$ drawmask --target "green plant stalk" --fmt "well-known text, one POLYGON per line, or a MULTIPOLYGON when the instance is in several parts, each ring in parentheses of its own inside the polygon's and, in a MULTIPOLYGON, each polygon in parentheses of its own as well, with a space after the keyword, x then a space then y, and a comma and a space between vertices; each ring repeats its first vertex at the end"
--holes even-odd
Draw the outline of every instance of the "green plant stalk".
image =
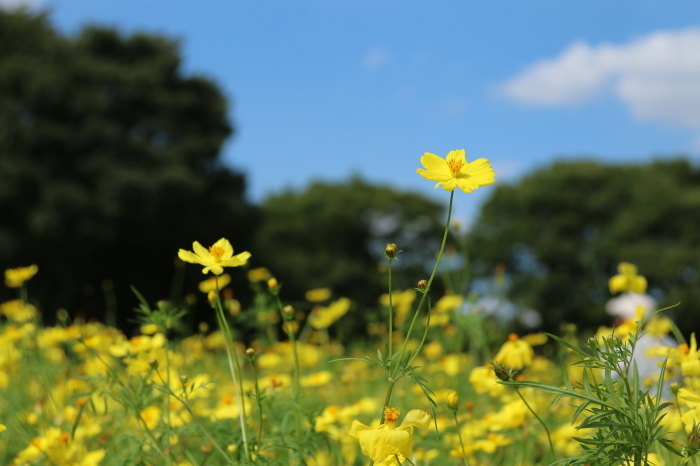
POLYGON ((296 400, 300 391, 300 368, 295 334, 287 325, 287 320, 284 315, 283 308, 281 301, 277 295, 275 295, 276 300, 279 312, 284 324, 285 331, 289 337, 291 342, 294 363, 293 382, 293 395, 296 400))
POLYGON ((453 411, 453 414, 458 435, 462 452, 464 464, 465 466, 469 466, 467 459, 463 441, 460 429, 459 423, 457 418, 456 411, 453 411))
POLYGON ((25 304, 28 304, 28 295, 25 283, 23 282, 19 289, 19 293, 21 301, 25 304))
POLYGON ((394 380, 407 346, 411 333, 428 294, 433 281, 442 258, 449 230, 449 226, 451 217, 453 202, 454 191, 452 191, 450 197, 448 212, 445 230, 443 238, 436 262, 420 301, 405 338, 398 360, 398 364, 395 366, 390 381, 394 380))
POLYGON ((232 339, 232 335, 224 314, 221 302, 218 276, 216 276, 216 290, 217 316, 220 329, 224 334, 224 339, 226 352, 233 383, 237 402, 239 409, 239 416, 242 438, 246 459, 251 459, 248 444, 245 417, 246 417, 245 408, 242 398, 243 391, 241 369, 237 357, 233 352, 231 347, 232 339))
POLYGON ((389 307, 389 320, 388 343, 388 352, 385 356, 385 359, 389 358, 387 366, 386 365, 387 372, 390 371, 391 367, 393 352, 393 316, 394 310, 393 306, 392 285, 392 259, 388 259, 389 262, 388 267, 388 285, 389 307))
POLYGON ((255 386, 256 401, 257 401, 259 412, 259 424, 260 422, 258 437, 257 441, 258 447, 258 451, 260 451, 262 442, 263 428, 263 412, 262 401, 259 388, 257 372, 255 366, 254 361, 250 360, 253 371, 255 386))
POLYGON ((551 452, 554 457, 555 454, 549 430, 546 425, 528 403, 522 395, 517 387, 515 387, 516 392, 527 407, 530 411, 540 423, 542 425, 546 432, 551 452))
MULTIPOLYGON (((401 364, 411 333, 425 301, 443 255, 449 229, 453 203, 454 191, 452 191, 450 197, 448 212, 445 230, 442 242, 435 265, 429 278, 428 282, 410 325, 409 329, 405 337, 402 348, 396 363, 389 379, 389 384, 382 409, 380 421, 380 425, 384 424, 385 420, 383 415, 384 411, 388 406, 390 402, 393 387, 397 380, 396 375, 401 364)), ((374 460, 370 460, 370 466, 374 464, 374 460)))
POLYGON ((205 435, 219 452, 227 459, 230 464, 233 464, 232 460, 215 440, 197 418, 195 413, 191 409, 188 404, 188 400, 186 388, 183 385, 184 400, 175 394, 166 382, 156 367, 155 371, 161 381, 167 389, 168 396, 171 396, 181 402, 191 416, 194 421, 205 435))

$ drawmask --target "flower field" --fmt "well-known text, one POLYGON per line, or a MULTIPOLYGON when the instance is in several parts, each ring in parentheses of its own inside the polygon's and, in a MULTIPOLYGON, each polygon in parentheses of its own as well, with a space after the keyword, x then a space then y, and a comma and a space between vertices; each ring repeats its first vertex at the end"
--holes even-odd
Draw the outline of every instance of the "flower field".
MULTIPOLYGON (((694 335, 687 343, 672 321, 645 303, 646 281, 633 265, 624 262, 609 283, 615 325, 589 335, 568 324, 557 334, 505 334, 471 296, 431 293, 451 226, 450 215, 456 187, 466 193, 493 183, 496 176, 485 158, 467 164, 464 151, 453 151, 445 158, 426 153, 418 173, 451 193, 443 243, 429 275, 411 290, 391 289, 392 263, 401 257, 400 245, 389 244, 385 250, 389 289, 377 299, 385 320, 369 325, 366 334, 342 345, 332 337, 343 320, 363 311, 325 287, 307 292, 306 312, 285 302, 284 287, 265 268, 248 269, 248 252, 238 252, 224 237, 208 248, 195 241, 191 250, 180 249, 178 257, 204 272, 198 292, 207 297, 218 326, 202 325, 188 337, 178 337, 186 311, 167 301, 143 302, 137 312, 141 332, 129 336, 102 323, 72 320, 70 311, 59 311, 56 327, 43 326, 25 286, 42 265, 6 270, 5 285, 18 291, 18 298, 0 306, 0 465, 215 465, 238 464, 326 466, 377 465, 545 465, 549 464, 654 465, 696 464, 700 438, 700 356, 694 335), (230 274, 246 274, 257 295, 249 308, 242 308, 229 291, 230 274), (255 319, 261 332, 251 335, 239 332, 240 319, 255 319)), ((503 271, 497 271, 493 282, 501 281, 503 271)))

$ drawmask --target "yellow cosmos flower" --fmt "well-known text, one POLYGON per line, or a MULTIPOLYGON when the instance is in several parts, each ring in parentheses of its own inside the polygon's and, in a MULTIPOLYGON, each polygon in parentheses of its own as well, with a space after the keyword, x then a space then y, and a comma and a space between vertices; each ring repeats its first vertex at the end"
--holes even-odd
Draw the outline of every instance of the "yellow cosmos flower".
POLYGON ((310 290, 305 293, 305 299, 310 302, 317 303, 325 301, 331 297, 332 291, 328 288, 316 288, 310 290))
POLYGON ((609 281, 609 286, 611 294, 618 292, 631 291, 642 295, 646 290, 647 286, 647 282, 646 278, 640 275, 637 275, 637 266, 623 262, 618 265, 618 270, 619 274, 612 277, 609 281))
POLYGON ((386 408, 384 412, 386 423, 375 428, 363 424, 358 421, 353 421, 349 434, 358 439, 363 453, 368 456, 376 463, 384 461, 391 461, 395 454, 405 457, 412 457, 412 435, 414 426, 426 430, 430 428, 431 418, 424 410, 411 410, 405 417, 399 428, 394 427, 400 413, 397 408, 386 408))
POLYGON ((313 309, 308 319, 311 326, 315 329, 320 330, 328 327, 347 313, 351 305, 351 301, 347 298, 341 298, 326 307, 322 307, 318 306, 313 309))
POLYGON ((502 347, 494 359, 498 362, 506 366, 515 370, 520 370, 524 367, 530 365, 534 356, 534 352, 530 343, 518 337, 518 335, 511 333, 508 338, 508 340, 502 347))
POLYGON ((23 285, 24 282, 32 278, 38 271, 38 267, 36 264, 26 267, 20 267, 13 269, 9 269, 5 270, 5 283, 7 287, 12 288, 17 288, 23 285))
POLYGON ((495 183, 495 173, 488 160, 483 158, 467 163, 465 150, 455 150, 449 152, 445 159, 431 153, 425 153, 421 159, 421 163, 425 169, 419 169, 415 172, 427 179, 439 182, 434 187, 442 185, 444 190, 453 191, 458 187, 465 193, 470 193, 479 187, 495 183))
POLYGON ((263 267, 259 267, 251 270, 248 273, 248 280, 252 282, 257 282, 264 281, 270 278, 271 274, 268 269, 263 267))
POLYGON ((218 289, 220 290, 227 286, 231 281, 231 276, 227 274, 223 274, 216 277, 211 277, 199 283, 199 290, 203 293, 208 293, 217 291, 217 279, 218 281, 218 289))
POLYGON ((193 244, 193 252, 180 249, 178 253, 178 257, 185 262, 203 265, 204 267, 203 271, 204 275, 210 271, 216 275, 221 275, 223 272, 223 267, 236 267, 246 264, 251 255, 248 251, 233 256, 233 249, 229 241, 224 238, 222 238, 207 250, 197 240, 193 244))

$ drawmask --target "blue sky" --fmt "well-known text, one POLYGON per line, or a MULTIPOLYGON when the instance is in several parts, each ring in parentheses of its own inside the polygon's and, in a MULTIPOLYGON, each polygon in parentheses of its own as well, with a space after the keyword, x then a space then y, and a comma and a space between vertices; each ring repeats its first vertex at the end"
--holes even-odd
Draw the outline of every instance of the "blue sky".
MULTIPOLYGON (((612 162, 642 162, 668 154, 684 153, 696 158, 700 152, 700 2, 682 1, 516 1, 310 0, 229 0, 195 2, 174 0, 33 0, 34 7, 48 8, 53 25, 72 34, 88 23, 113 26, 127 33, 138 31, 164 34, 181 40, 185 72, 206 75, 218 83, 231 101, 231 118, 238 131, 225 148, 225 162, 247 174, 249 199, 259 202, 267 195, 288 188, 303 188, 312 180, 341 181, 356 173, 371 181, 417 191, 447 202, 449 195, 415 173, 424 151, 444 156, 449 150, 465 148, 469 159, 490 158, 497 173, 497 183, 508 182, 554 160, 589 156, 612 162)), ((494 187, 483 187, 473 194, 456 197, 455 214, 465 220, 472 219, 494 187)), ((0 0, 4 4, 23 0, 0 0)))

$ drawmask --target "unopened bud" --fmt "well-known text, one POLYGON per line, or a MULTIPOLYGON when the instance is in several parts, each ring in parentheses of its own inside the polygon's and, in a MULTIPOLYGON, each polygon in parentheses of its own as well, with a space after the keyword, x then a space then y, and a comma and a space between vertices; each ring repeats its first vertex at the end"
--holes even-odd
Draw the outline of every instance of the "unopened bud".
POLYGON ((450 391, 452 392, 448 393, 446 399, 448 407, 454 412, 456 413, 459 407, 460 399, 459 395, 454 391, 450 391))
POLYGON ((427 280, 421 280, 417 283, 417 287, 421 290, 425 290, 427 288, 428 284, 427 280))
POLYGON ((669 387, 671 392, 675 395, 677 395, 679 391, 679 387, 680 388, 678 383, 674 382, 675 383, 671 383, 669 387))
POLYGON ((217 301, 217 294, 215 290, 210 290, 207 295, 207 300, 211 303, 213 303, 217 301))
POLYGON ((183 386, 187 384, 188 380, 188 376, 186 375, 181 375, 180 377, 180 381, 183 386))
POLYGON ((268 287, 270 290, 274 290, 278 288, 279 286, 278 281, 276 280, 277 279, 273 277, 269 279, 267 283, 268 287))
POLYGON ((252 358, 255 354, 255 350, 252 348, 247 348, 245 352, 246 356, 250 358, 252 358))
POLYGON ((293 316, 294 312, 294 308, 290 305, 286 305, 285 307, 284 305, 282 312, 285 319, 291 319, 293 316))
POLYGON ((384 252, 386 258, 389 259, 395 259, 397 254, 397 245, 392 243, 387 245, 384 252))
POLYGON ((508 381, 512 380, 513 373, 511 369, 504 365, 499 363, 496 361, 492 361, 491 365, 492 364, 495 375, 502 381, 508 381))
POLYGON ((599 349, 599 345, 600 345, 599 341, 597 337, 590 337, 587 341, 588 346, 591 350, 595 351, 599 349))
POLYGON ((156 359, 153 359, 149 360, 149 366, 154 370, 158 368, 159 364, 157 360, 156 359))
POLYGON ((687 436, 687 446, 689 450, 694 451, 698 450, 700 447, 700 425, 694 423, 692 428, 690 432, 687 436))
POLYGON ((200 332, 202 333, 206 333, 208 330, 209 326, 207 322, 200 322, 198 326, 200 332))

